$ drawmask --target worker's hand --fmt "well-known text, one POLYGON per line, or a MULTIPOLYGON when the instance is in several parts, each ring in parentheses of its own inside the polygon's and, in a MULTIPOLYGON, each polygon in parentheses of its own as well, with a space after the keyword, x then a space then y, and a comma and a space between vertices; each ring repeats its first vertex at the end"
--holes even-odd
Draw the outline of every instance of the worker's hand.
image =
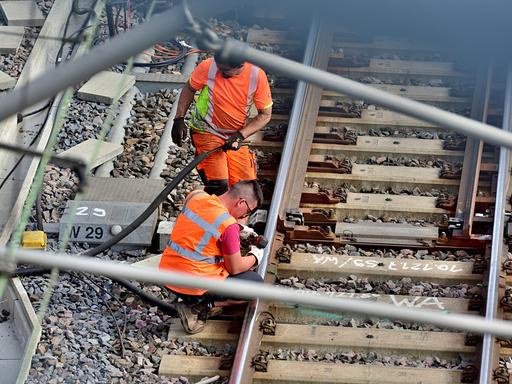
POLYGON ((224 145, 223 146, 223 151, 231 150, 235 150, 236 152, 239 148, 240 150, 241 145, 245 138, 244 137, 240 131, 236 131, 234 135, 227 139, 224 145))
POLYGON ((240 229, 240 239, 242 240, 246 240, 250 238, 251 237, 257 237, 258 235, 253 229, 245 225, 239 223, 240 229))
POLYGON ((263 249, 261 249, 255 246, 256 245, 251 245, 250 248, 249 253, 248 251, 247 255, 253 255, 257 259, 257 263, 254 265, 260 265, 261 262, 263 258, 263 249))
POLYGON ((173 125, 171 134, 172 138, 173 141, 176 145, 181 146, 183 141, 187 136, 187 131, 188 129, 184 121, 184 117, 178 117, 173 120, 173 125))

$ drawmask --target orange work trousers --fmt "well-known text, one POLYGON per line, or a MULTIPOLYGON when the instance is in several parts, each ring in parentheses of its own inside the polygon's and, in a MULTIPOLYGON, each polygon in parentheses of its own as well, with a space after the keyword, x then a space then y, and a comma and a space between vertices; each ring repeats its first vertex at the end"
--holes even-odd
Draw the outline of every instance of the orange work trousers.
MULTIPOLYGON (((220 151, 215 153, 202 161, 196 168, 203 171, 208 181, 217 180, 228 180, 230 186, 242 180, 252 180, 256 179, 256 165, 255 156, 250 150, 248 146, 243 146, 237 151, 220 151)), ((225 143, 225 140, 207 132, 201 133, 191 131, 191 135, 196 151, 196 157, 204 152, 209 151, 225 143)))

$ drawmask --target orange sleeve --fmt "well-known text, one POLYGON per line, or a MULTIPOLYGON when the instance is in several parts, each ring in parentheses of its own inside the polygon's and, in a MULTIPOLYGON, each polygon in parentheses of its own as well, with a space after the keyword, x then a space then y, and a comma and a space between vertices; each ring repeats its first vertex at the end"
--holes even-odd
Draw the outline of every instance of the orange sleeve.
POLYGON ((190 86, 197 91, 201 90, 207 83, 208 77, 208 72, 210 64, 212 59, 207 59, 199 63, 192 73, 189 82, 190 86))
POLYGON ((260 110, 268 108, 273 104, 271 93, 267 77, 264 71, 260 69, 258 76, 258 82, 256 90, 254 96, 254 103, 257 109, 260 110))

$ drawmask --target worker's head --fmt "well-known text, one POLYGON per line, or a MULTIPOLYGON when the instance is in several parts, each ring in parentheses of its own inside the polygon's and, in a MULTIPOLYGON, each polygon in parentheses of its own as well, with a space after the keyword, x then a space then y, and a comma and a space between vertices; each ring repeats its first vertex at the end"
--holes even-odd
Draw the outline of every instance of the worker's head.
POLYGON ((238 220, 246 219, 249 216, 261 205, 263 198, 262 190, 256 180, 244 180, 232 185, 230 189, 226 194, 227 195, 226 204, 230 214, 238 220))
POLYGON ((239 74, 243 71, 244 61, 237 60, 233 59, 223 59, 218 50, 214 56, 217 67, 219 71, 223 77, 228 78, 239 74))

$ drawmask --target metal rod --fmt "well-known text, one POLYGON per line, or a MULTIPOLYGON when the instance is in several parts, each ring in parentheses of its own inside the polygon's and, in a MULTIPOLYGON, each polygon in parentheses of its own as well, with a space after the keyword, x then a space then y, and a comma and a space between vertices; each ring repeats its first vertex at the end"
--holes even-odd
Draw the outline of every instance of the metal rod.
MULTIPOLYGON (((106 43, 95 48, 78 59, 62 64, 57 68, 46 72, 29 83, 10 92, 0 97, 0 121, 1 121, 32 105, 56 95, 59 91, 89 78, 98 72, 120 63, 146 49, 158 41, 165 40, 183 30, 188 26, 182 2, 177 6, 167 11, 153 17, 149 20, 127 32, 116 36, 106 43)), ((212 16, 226 10, 236 2, 232 0, 211 1, 205 0, 197 0, 190 3, 193 13, 199 17, 212 16)))
MULTIPOLYGON (((480 169, 483 147, 483 143, 480 139, 467 138, 465 147, 461 180, 459 187, 455 217, 463 221, 462 229, 457 229, 453 231, 453 236, 461 236, 468 239, 471 235, 475 210, 475 197, 477 193, 480 173, 480 169)), ((487 119, 488 106, 491 92, 491 84, 493 76, 493 64, 486 63, 482 63, 478 69, 476 78, 471 110, 471 118, 485 123, 487 119)))
POLYGON ((234 58, 251 62, 262 67, 287 76, 314 84, 325 89, 361 99, 431 123, 443 128, 451 129, 465 135, 479 138, 491 144, 512 148, 512 133, 504 131, 498 128, 412 100, 377 89, 315 68, 309 67, 300 63, 257 50, 245 44, 233 39, 229 39, 220 44, 219 50, 224 58, 234 58))
POLYGON ((136 267, 116 262, 93 259, 89 257, 59 253, 32 251, 20 248, 13 251, 0 246, 0 256, 4 256, 8 252, 14 252, 12 256, 19 263, 25 263, 105 276, 116 279, 125 279, 162 285, 174 285, 186 287, 195 287, 226 296, 244 299, 257 298, 274 302, 285 302, 313 308, 322 308, 336 312, 351 313, 359 313, 367 315, 436 325, 443 328, 473 332, 481 334, 488 333, 507 338, 512 337, 512 325, 509 321, 497 320, 487 320, 479 316, 459 314, 452 314, 431 310, 399 307, 389 304, 345 298, 335 298, 322 293, 280 287, 264 284, 233 279, 225 281, 215 279, 201 278, 192 275, 149 268, 136 267))
MULTIPOLYGON (((292 157, 295 149, 301 117, 301 113, 305 102, 306 83, 299 80, 292 108, 285 140, 283 146, 281 160, 279 166, 272 199, 267 218, 265 232, 265 237, 269 239, 274 239, 275 232, 280 208, 283 197, 292 157)), ((229 383, 239 383, 243 380, 244 370, 248 363, 250 342, 256 327, 259 310, 261 304, 259 300, 254 300, 248 304, 235 355, 231 372, 229 383)), ((313 61, 319 30, 319 22, 318 17, 315 17, 310 28, 303 61, 305 65, 310 65, 313 61)), ((261 277, 265 277, 266 270, 272 247, 271 243, 265 248, 264 256, 258 271, 261 277)))
MULTIPOLYGON (((501 146, 500 150, 494 219, 491 254, 491 259, 489 265, 489 271, 486 310, 485 320, 491 320, 495 318, 498 306, 498 299, 499 277, 504 243, 505 211, 507 188, 509 180, 510 164, 510 150, 501 146)), ((485 334, 483 340, 479 384, 489 384, 492 380, 493 366, 491 365, 492 361, 492 353, 495 340, 494 336, 490 334, 485 334)), ((508 132, 512 132, 512 64, 508 66, 507 72, 502 129, 508 132)))

